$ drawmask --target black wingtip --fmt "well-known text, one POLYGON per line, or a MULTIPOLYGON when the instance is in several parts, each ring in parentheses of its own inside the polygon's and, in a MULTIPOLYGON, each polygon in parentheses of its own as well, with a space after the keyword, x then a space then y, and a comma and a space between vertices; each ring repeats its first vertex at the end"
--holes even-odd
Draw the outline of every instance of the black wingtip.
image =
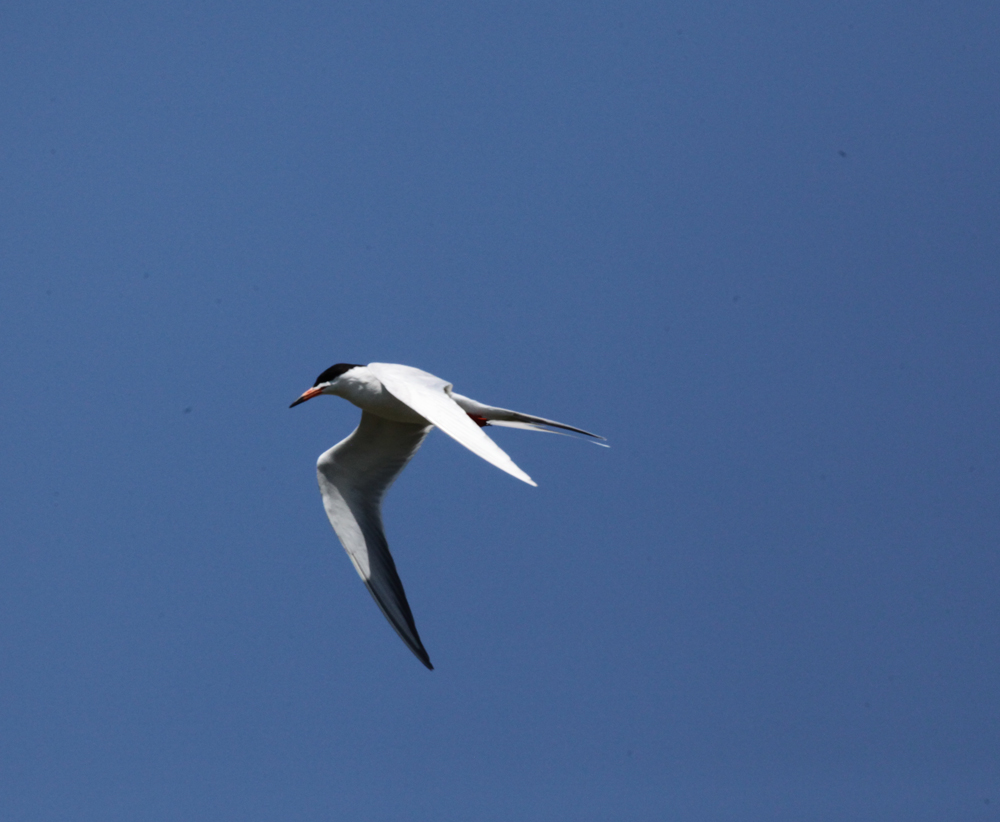
POLYGON ((407 645, 414 654, 421 662, 426 667, 430 670, 434 670, 434 667, 430 660, 429 655, 423 646, 418 637, 416 646, 410 644, 410 642, 406 642, 407 645))
POLYGON ((434 666, 431 662, 428 654, 416 632, 415 626, 411 624, 411 628, 413 631, 415 643, 413 643, 402 636, 402 633, 397 631, 406 644, 414 654, 428 670, 434 670, 434 666))

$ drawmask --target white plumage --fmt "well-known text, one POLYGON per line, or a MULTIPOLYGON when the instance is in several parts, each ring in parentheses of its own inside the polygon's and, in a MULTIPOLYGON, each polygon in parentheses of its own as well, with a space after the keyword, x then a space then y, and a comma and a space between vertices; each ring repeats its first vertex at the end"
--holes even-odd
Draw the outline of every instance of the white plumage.
POLYGON ((421 445, 432 427, 437 427, 483 459, 532 486, 537 485, 482 429, 489 424, 552 432, 548 426, 602 440, 599 436, 558 422, 486 405, 453 392, 450 383, 419 369, 399 364, 373 363, 368 365, 336 364, 322 373, 312 388, 303 393, 291 407, 324 393, 343 397, 362 409, 361 422, 352 434, 320 456, 317 465, 318 481, 325 509, 336 534, 381 610, 407 645, 428 668, 433 668, 419 636, 384 534, 381 516, 381 503, 385 493, 421 445))

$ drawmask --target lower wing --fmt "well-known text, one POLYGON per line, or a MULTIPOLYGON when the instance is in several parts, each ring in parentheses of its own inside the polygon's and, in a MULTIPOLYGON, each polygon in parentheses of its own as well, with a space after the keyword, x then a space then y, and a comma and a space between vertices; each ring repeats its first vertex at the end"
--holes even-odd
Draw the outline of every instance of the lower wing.
POLYGON ((434 668, 418 634, 411 611, 384 534, 380 511, 382 498, 393 482, 419 448, 431 426, 398 423, 364 412, 358 427, 350 436, 323 454, 317 464, 318 481, 325 508, 332 526, 360 576, 383 613, 406 644, 428 669, 434 668))

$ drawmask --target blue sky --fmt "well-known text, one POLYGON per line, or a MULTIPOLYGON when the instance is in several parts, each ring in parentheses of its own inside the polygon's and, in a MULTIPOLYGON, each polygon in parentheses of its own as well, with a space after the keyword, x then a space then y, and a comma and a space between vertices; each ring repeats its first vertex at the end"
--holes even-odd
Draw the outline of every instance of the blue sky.
POLYGON ((603 820, 994 819, 1000 806, 1000 557, 1000 361, 997 132, 1000 125, 1000 12, 993 3, 847 3, 821 9, 786 3, 387 4, 207 3, 8 4, 0 17, 0 336, 4 356, 0 490, 0 804, 13 820, 603 820), (314 459, 356 426, 358 410, 334 397, 286 408, 331 363, 402 362, 436 373, 473 398, 574 424, 607 436, 613 448, 495 428, 494 437, 540 485, 529 489, 434 432, 386 499, 385 525, 434 672, 426 671, 397 638, 364 589, 326 521, 315 484, 314 459))

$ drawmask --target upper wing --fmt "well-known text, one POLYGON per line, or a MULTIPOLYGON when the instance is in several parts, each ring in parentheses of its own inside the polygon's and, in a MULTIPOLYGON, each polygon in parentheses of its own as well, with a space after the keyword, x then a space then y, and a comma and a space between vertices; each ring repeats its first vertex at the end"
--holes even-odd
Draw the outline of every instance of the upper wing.
POLYGON ((326 512, 337 535, 371 594, 399 635, 415 654, 429 669, 433 668, 419 635, 383 531, 380 509, 383 495, 419 448, 430 429, 427 425, 398 423, 363 411, 359 427, 349 436, 320 456, 317 465, 318 480, 326 512))
POLYGON ((524 471, 520 469, 502 449, 494 443, 455 401, 451 396, 451 384, 433 375, 416 368, 396 364, 372 363, 367 366, 390 393, 471 451, 502 470, 533 486, 537 485, 524 471))

